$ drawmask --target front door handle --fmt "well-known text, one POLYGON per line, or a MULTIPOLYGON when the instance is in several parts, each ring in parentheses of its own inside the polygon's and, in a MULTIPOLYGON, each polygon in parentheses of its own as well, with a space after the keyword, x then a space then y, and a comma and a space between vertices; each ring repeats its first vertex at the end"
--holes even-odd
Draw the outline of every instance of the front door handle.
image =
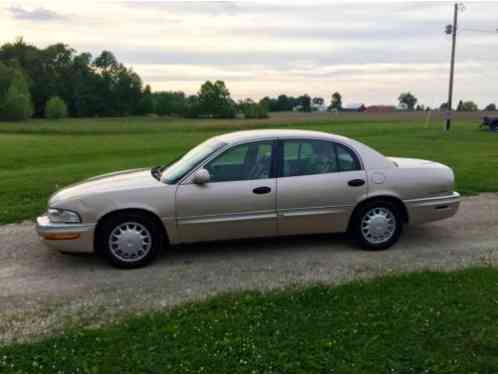
POLYGON ((348 182, 348 185, 353 187, 357 187, 361 186, 365 184, 365 180, 361 179, 353 179, 348 182))
POLYGON ((262 194, 266 194, 271 192, 271 188, 266 186, 261 186, 263 187, 258 187, 253 189, 253 193, 256 194, 260 195, 262 194))

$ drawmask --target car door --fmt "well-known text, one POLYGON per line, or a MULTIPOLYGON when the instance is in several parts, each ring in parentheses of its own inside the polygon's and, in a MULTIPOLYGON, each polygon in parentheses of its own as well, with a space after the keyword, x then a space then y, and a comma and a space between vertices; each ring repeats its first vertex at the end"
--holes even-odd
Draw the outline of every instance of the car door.
POLYGON ((187 242, 243 238, 273 236, 277 234, 276 221, 276 186, 275 169, 273 157, 274 141, 261 141, 236 145, 227 150, 204 165, 210 176, 210 180, 206 184, 198 185, 188 181, 178 186, 176 194, 176 208, 177 224, 180 236, 182 242, 187 242))
POLYGON ((279 153, 280 165, 277 186, 278 193, 277 198, 278 230, 279 234, 284 235, 319 233, 342 232, 346 230, 351 213, 358 200, 367 193, 367 180, 366 175, 356 154, 351 149, 344 145, 329 141, 308 139, 289 139, 280 141, 279 153))

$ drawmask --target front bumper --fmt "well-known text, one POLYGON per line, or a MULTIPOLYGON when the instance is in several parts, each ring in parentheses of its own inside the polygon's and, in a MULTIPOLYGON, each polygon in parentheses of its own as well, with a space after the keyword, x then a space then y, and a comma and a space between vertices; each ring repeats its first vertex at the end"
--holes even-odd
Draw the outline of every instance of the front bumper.
POLYGON ((74 224, 52 223, 49 220, 47 216, 41 216, 37 218, 36 225, 36 230, 43 242, 50 247, 66 252, 89 253, 94 252, 94 240, 95 224, 74 224))
POLYGON ((404 202, 407 208, 409 217, 409 223, 419 224, 448 218, 454 216, 457 212, 461 201, 459 193, 455 192, 448 195, 425 198, 405 200, 404 202))

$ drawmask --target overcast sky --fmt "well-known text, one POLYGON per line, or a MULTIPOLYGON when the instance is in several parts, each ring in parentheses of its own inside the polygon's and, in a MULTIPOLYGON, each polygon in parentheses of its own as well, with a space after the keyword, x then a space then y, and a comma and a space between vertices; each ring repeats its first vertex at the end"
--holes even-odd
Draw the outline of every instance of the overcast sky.
MULTIPOLYGON (((426 3, 290 2, 178 2, 44 1, 24 1, 4 1, 0 3, 0 30, 1 42, 13 41, 16 36, 23 36, 27 42, 43 47, 58 42, 66 43, 81 52, 87 51, 95 55, 104 49, 111 50, 120 61, 133 68, 153 90, 182 90, 189 94, 196 92, 204 80, 224 79, 234 98, 273 96, 280 94, 322 96, 328 101, 332 92, 341 91, 344 103, 395 104, 400 91, 412 91, 423 104, 434 106, 446 100, 449 69, 450 37, 442 31, 452 18, 452 3, 426 3)), ((498 3, 468 3, 460 15, 455 82, 455 99, 473 99, 481 106, 498 101, 498 33, 493 33, 498 27, 498 3)))

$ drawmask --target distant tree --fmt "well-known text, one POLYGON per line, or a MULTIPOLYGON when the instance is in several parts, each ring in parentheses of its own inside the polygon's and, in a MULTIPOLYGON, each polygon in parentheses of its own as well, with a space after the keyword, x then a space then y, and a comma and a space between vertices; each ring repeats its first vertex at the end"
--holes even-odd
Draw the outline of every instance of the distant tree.
POLYGON ((155 101, 153 96, 151 92, 151 88, 150 85, 146 85, 141 98, 138 104, 136 112, 137 114, 142 115, 150 114, 155 113, 156 109, 155 101))
POLYGON ((444 111, 448 110, 448 104, 447 102, 443 102, 440 106, 439 109, 442 111, 444 111))
POLYGON ((214 82, 207 81, 202 85, 198 95, 199 102, 202 115, 218 118, 233 118, 236 114, 235 104, 231 98, 230 94, 223 81, 218 80, 214 82))
POLYGON ((10 121, 18 121, 25 120, 31 117, 33 113, 33 108, 29 91, 25 76, 20 70, 14 70, 12 80, 0 106, 0 119, 10 121))
POLYGON ((464 111, 464 104, 462 100, 461 99, 458 103, 456 110, 459 111, 464 111))
POLYGON ((0 63, 0 109, 1 111, 1 106, 4 100, 8 90, 12 82, 13 77, 16 71, 15 69, 6 65, 1 62, 0 63))
POLYGON ((118 67, 118 63, 115 57, 112 52, 105 50, 104 49, 99 56, 94 59, 93 65, 105 71, 108 71, 112 69, 116 69, 118 67))
POLYGON ((47 102, 45 110, 45 117, 49 119, 58 119, 65 118, 67 115, 67 108, 66 104, 60 97, 56 96, 51 98, 47 101, 47 102))
POLYGON ((331 100, 330 109, 339 111, 342 110, 342 97, 340 93, 338 92, 334 92, 331 97, 331 100))
POLYGON ((315 97, 312 99, 312 103, 319 106, 323 105, 325 101, 324 100, 322 97, 315 97))
POLYGON ((400 106, 404 104, 407 108, 409 110, 413 110, 418 100, 411 92, 404 92, 406 93, 401 93, 398 98, 400 105, 400 106))
POLYGON ((185 117, 192 118, 197 118, 203 115, 202 110, 201 103, 200 105, 199 97, 196 95, 189 95, 185 100, 185 117))
POLYGON ((311 99, 309 95, 307 93, 299 98, 301 107, 301 110, 304 112, 311 112, 311 99))
POLYGON ((153 94, 155 106, 155 113, 162 116, 167 115, 181 116, 185 115, 186 109, 186 100, 184 92, 158 92, 153 94))
POLYGON ((272 110, 272 99, 269 97, 267 96, 263 98, 259 101, 259 104, 265 107, 268 112, 272 110))
POLYGON ((491 103, 487 105, 484 110, 487 111, 496 111, 497 109, 496 105, 493 103, 491 103))
POLYGON ((460 110, 467 112, 473 112, 478 111, 478 107, 477 104, 472 101, 465 101, 464 103, 463 101, 462 109, 460 110))
MULTIPOLYGON (((65 102, 70 116, 117 116, 137 113, 138 105, 142 98, 142 83, 140 77, 132 70, 119 63, 110 51, 103 51, 94 60, 89 53, 77 54, 75 50, 64 44, 57 43, 41 49, 27 43, 20 37, 13 43, 3 44, 0 48, 0 63, 7 67, 21 70, 25 76, 34 106, 34 115, 40 117, 44 115, 46 104, 51 97, 58 96, 65 102)), ((6 88, 2 89, 2 70, 0 67, 0 96, 2 91, 6 94, 6 88)))
POLYGON ((244 118, 268 118, 268 111, 266 106, 260 102, 261 103, 256 103, 250 99, 247 99, 239 102, 238 107, 240 111, 244 116, 244 118))

